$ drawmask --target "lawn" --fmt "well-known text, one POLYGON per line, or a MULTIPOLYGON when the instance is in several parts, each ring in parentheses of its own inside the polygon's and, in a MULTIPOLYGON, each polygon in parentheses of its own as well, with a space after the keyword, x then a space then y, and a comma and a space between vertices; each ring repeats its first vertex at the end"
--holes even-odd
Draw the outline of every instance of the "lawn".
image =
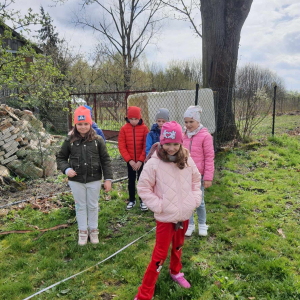
MULTIPOLYGON (((300 299, 300 194, 299 190, 300 178, 300 135, 287 135, 288 131, 300 126, 299 116, 281 116, 276 119, 275 137, 265 136, 271 132, 271 119, 267 118, 255 131, 255 135, 262 144, 254 149, 238 148, 216 154, 216 172, 213 186, 206 191, 207 223, 210 227, 208 237, 201 238, 196 235, 186 240, 183 252, 183 271, 193 287, 189 290, 183 290, 170 280, 168 273, 168 260, 164 266, 157 282, 154 300, 266 299, 300 299)), ((46 214, 28 205, 24 208, 1 212, 1 230, 14 230, 33 229, 31 233, 0 236, 0 291, 1 299, 23 299, 63 279, 89 268, 89 270, 40 294, 32 299, 111 299, 130 300, 134 298, 150 259, 155 240, 155 232, 151 232, 112 258, 96 266, 101 261, 152 229, 156 225, 151 212, 141 212, 137 206, 130 212, 125 211, 127 197, 125 181, 114 185, 114 189, 109 195, 101 194, 99 220, 100 244, 95 246, 89 244, 85 247, 77 247, 77 223, 61 230, 45 232, 42 236, 35 228, 47 228, 60 224, 73 223, 75 215, 71 196, 63 195, 58 199, 51 199, 52 203, 60 203, 63 207, 46 214)))

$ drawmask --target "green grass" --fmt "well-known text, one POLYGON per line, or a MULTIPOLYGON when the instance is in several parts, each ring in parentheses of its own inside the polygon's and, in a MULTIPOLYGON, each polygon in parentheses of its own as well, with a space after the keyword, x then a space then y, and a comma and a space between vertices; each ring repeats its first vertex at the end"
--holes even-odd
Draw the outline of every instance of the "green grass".
POLYGON ((119 131, 124 124, 126 124, 126 122, 124 118, 123 117, 118 121, 111 119, 111 117, 109 114, 108 119, 109 120, 105 119, 101 122, 100 123, 100 119, 97 123, 98 127, 104 130, 112 130, 119 131))
MULTIPOLYGON (((277 124, 282 129, 273 137, 266 138, 263 134, 269 126, 267 122, 257 129, 257 136, 264 137, 262 145, 251 150, 245 150, 240 148, 217 154, 215 163, 216 171, 213 186, 206 191, 207 222, 210 226, 208 238, 199 238, 196 234, 191 238, 186 239, 182 257, 183 271, 192 285, 191 289, 183 290, 170 280, 168 273, 168 260, 162 270, 156 285, 154 300, 176 300, 247 299, 274 300, 300 299, 300 194, 299 190, 300 176, 300 137, 280 134, 296 127, 294 116, 277 117, 277 124)), ((70 228, 45 233, 37 239, 39 232, 0 236, 0 291, 1 299, 22 299, 56 282, 92 266, 109 256, 154 227, 155 223, 152 212, 140 212, 138 205, 130 212, 125 211, 125 201, 128 197, 126 190, 127 182, 116 185, 108 198, 103 192, 100 201, 101 211, 99 215, 100 244, 95 246, 89 244, 85 247, 77 247, 77 225, 73 224, 70 228)), ((150 259, 155 241, 155 234, 152 232, 113 258, 94 268, 35 297, 34 299, 112 299, 129 300, 134 298, 150 259)), ((63 196, 64 207, 46 215, 27 206, 24 210, 12 211, 0 220, 2 230, 33 229, 30 225, 46 228, 74 220, 74 210, 69 206, 72 202, 71 196, 63 196)))
MULTIPOLYGON (((292 130, 296 128, 294 127, 300 126, 300 124, 299 120, 300 116, 298 115, 284 115, 280 116, 276 116, 275 119, 275 135, 286 133, 288 130, 292 130)), ((271 135, 272 133, 272 116, 268 115, 258 126, 254 128, 253 132, 253 136, 257 138, 257 137, 261 137, 267 135, 265 134, 271 135)))
POLYGON ((121 156, 119 151, 118 144, 114 143, 112 143, 109 141, 107 141, 106 146, 109 154, 112 159, 115 159, 121 156))

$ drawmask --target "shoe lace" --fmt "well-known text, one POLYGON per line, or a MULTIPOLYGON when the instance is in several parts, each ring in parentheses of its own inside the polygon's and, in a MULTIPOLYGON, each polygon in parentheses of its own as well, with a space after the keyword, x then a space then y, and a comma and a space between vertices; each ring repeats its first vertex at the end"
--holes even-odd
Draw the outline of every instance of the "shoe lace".
POLYGON ((94 231, 93 229, 90 233, 90 235, 95 236, 97 236, 99 232, 96 228, 94 231))
POLYGON ((80 231, 79 237, 81 240, 85 240, 87 237, 87 233, 81 232, 80 231))

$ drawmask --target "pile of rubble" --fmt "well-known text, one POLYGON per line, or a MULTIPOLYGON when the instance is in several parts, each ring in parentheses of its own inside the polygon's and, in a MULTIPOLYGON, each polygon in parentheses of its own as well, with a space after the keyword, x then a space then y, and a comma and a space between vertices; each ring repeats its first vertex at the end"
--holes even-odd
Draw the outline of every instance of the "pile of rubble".
MULTIPOLYGON (((36 118, 31 111, 25 110, 14 109, 2 104, 0 107, 0 165, 5 166, 6 169, 15 176, 17 175, 21 178, 35 179, 53 175, 56 171, 56 163, 55 154, 63 137, 59 136, 54 136, 47 133, 41 121, 36 118)), ((4 173, 4 167, 1 167, 2 173, 0 176, 0 184, 4 173)))

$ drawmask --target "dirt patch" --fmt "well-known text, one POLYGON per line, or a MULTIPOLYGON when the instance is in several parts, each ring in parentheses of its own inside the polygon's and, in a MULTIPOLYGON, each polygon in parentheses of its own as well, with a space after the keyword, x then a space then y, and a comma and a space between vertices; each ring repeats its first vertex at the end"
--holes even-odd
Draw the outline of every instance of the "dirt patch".
POLYGON ((117 178, 127 177, 128 174, 127 169, 127 165, 123 158, 116 158, 118 159, 113 159, 112 162, 113 175, 113 179, 119 179, 117 178))
POLYGON ((110 300, 114 298, 115 297, 117 296, 115 295, 111 295, 105 292, 100 295, 101 298, 100 299, 106 300, 110 300))
POLYGON ((0 206, 17 201, 35 199, 33 198, 41 197, 63 192, 71 190, 67 184, 67 181, 59 182, 58 176, 47 177, 46 182, 42 179, 34 180, 20 183, 20 188, 23 190, 13 192, 13 191, 6 190, 0 191, 0 206))
POLYGON ((300 127, 296 127, 296 128, 292 130, 288 130, 287 133, 289 135, 300 135, 300 127))
MULTIPOLYGON (((67 180, 62 178, 62 173, 58 173, 56 176, 52 176, 47 178, 45 182, 43 179, 34 180, 25 182, 25 181, 19 183, 20 191, 14 188, 13 191, 7 189, 7 190, 0 191, 0 206, 10 203, 19 201, 24 200, 28 200, 44 196, 48 197, 55 194, 65 192, 70 190, 67 180)), ((123 159, 119 158, 112 161, 113 175, 113 180, 127 176, 127 166, 123 159)))
POLYGON ((300 115, 300 111, 298 110, 294 111, 282 112, 278 112, 277 111, 276 116, 289 115, 300 115))

